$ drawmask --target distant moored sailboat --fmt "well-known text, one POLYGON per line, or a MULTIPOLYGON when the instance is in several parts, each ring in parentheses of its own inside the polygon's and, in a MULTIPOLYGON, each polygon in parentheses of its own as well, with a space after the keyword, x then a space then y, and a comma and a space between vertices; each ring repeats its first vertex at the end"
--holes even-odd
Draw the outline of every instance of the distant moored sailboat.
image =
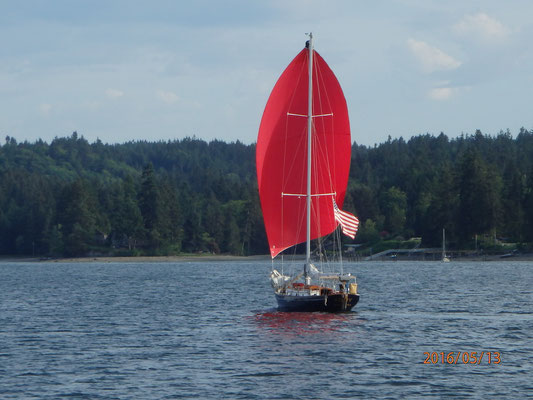
POLYGON ((445 247, 445 230, 443 227, 442 248, 442 262, 450 262, 450 259, 447 257, 445 247))

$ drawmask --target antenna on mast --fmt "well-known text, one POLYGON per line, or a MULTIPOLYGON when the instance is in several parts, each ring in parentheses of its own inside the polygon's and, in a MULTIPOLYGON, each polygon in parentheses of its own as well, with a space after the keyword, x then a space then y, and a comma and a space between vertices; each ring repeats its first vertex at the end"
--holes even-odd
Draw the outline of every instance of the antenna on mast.
POLYGON ((312 32, 308 33, 305 33, 306 36, 309 36, 309 40, 306 41, 305 46, 306 49, 309 49, 309 47, 312 41, 313 37, 313 36, 312 32))

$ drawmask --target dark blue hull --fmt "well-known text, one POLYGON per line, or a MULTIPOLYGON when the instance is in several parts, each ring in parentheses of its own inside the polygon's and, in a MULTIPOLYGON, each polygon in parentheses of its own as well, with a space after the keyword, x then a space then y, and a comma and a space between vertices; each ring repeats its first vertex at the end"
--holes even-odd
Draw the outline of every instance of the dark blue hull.
POLYGON ((360 295, 354 294, 345 294, 339 293, 327 296, 320 295, 308 296, 292 296, 275 293, 278 304, 278 310, 283 311, 308 312, 336 312, 349 311, 358 303, 360 295))

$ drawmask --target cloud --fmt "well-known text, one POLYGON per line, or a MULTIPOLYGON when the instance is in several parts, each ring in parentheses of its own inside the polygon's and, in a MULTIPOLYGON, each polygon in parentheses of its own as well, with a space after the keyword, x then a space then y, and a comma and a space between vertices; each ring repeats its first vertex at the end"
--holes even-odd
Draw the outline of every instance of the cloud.
POLYGON ((419 41, 412 39, 407 39, 407 45, 413 54, 421 64, 423 70, 428 73, 445 70, 452 70, 458 68, 462 63, 439 49, 430 45, 423 41, 419 41))
POLYGON ((39 110, 42 115, 47 117, 48 116, 49 116, 52 109, 52 105, 47 103, 44 103, 39 105, 39 110))
POLYGON ((440 100, 438 101, 446 100, 450 99, 458 90, 457 88, 447 87, 441 87, 439 88, 435 88, 430 90, 428 94, 429 98, 433 100, 440 100))
POLYGON ((484 13, 477 13, 479 14, 465 16, 462 20, 453 26, 453 31, 458 34, 464 36, 470 36, 487 41, 504 40, 509 35, 510 30, 500 22, 484 13))
POLYGON ((121 90, 108 88, 106 91, 106 96, 112 99, 114 99, 122 97, 125 94, 121 90))
POLYGON ((172 104, 178 101, 179 97, 174 93, 170 91, 166 91, 160 90, 156 92, 158 97, 159 98, 163 101, 168 104, 172 104))

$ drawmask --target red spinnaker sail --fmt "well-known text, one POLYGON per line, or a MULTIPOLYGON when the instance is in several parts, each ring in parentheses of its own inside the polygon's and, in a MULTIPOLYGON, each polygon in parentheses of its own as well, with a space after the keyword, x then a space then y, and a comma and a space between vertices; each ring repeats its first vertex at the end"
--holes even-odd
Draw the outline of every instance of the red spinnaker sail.
MULTIPOLYGON (((266 105, 259 129, 256 153, 257 177, 262 210, 272 258, 290 246, 306 241, 307 139, 308 89, 308 73, 309 49, 303 49, 288 66, 277 82, 266 105)), ((342 208, 348 180, 351 152, 350 128, 346 102, 341 88, 334 74, 321 56, 314 50, 313 59, 313 92, 312 169, 311 240, 332 233, 337 225, 333 208, 333 200, 342 208)))

